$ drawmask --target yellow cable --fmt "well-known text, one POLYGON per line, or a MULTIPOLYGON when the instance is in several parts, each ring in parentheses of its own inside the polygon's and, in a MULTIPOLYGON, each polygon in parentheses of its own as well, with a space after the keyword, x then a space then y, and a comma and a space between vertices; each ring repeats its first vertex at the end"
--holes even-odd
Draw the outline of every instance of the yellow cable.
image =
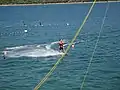
POLYGON ((43 78, 34 89, 34 90, 38 90, 46 81, 56 68, 57 66, 67 53, 70 49, 71 46, 76 39, 84 25, 88 18, 96 2, 96 0, 94 0, 94 1, 87 14, 82 24, 78 30, 77 31, 74 37, 73 38, 65 51, 65 54, 62 55, 61 58, 59 58, 52 68, 50 70, 45 76, 44 78, 43 76, 43 78))

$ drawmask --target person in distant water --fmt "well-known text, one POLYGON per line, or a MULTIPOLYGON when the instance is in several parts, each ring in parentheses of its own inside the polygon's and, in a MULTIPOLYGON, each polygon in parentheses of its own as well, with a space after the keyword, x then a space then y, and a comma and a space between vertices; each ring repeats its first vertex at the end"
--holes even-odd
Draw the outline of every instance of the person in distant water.
POLYGON ((23 20, 22 22, 25 27, 26 25, 24 21, 23 20))
POLYGON ((59 44, 59 50, 63 52, 64 54, 64 43, 62 39, 60 39, 59 44))
POLYGON ((39 20, 39 24, 41 27, 42 24, 39 20))
POLYGON ((3 57, 5 60, 7 53, 7 51, 3 51, 3 57))

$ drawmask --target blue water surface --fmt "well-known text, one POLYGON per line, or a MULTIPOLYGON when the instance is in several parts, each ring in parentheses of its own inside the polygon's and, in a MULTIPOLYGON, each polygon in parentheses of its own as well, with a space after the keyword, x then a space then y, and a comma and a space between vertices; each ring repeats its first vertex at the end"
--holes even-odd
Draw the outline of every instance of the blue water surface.
MULTIPOLYGON (((41 51, 33 53, 35 57, 30 56, 28 48, 27 49, 25 58, 21 56, 17 57, 7 57, 3 60, 2 53, 6 48, 12 48, 17 49, 15 47, 34 45, 41 45, 45 44, 49 45, 50 43, 55 42, 62 38, 68 42, 72 41, 71 40, 82 23, 89 9, 92 4, 90 3, 88 4, 67 4, 45 5, 21 6, 0 6, 0 90, 33 90, 34 88, 46 74, 60 57, 60 55, 53 56, 39 57, 39 54, 42 54, 41 51)), ((109 3, 108 11, 98 44, 90 66, 88 74, 84 83, 84 86, 82 90, 120 90, 120 31, 120 24, 119 26, 120 18, 120 11, 119 13, 120 3, 118 2, 109 3)), ((97 3, 94 7, 89 17, 76 40, 77 41, 81 42, 77 44, 76 43, 75 48, 71 48, 68 54, 61 62, 45 84, 42 85, 41 90, 80 90, 81 85, 90 60, 94 49, 101 26, 103 18, 105 13, 106 7, 108 3, 97 3)), ((18 53, 22 54, 21 51, 14 50, 14 54, 18 53)), ((37 50, 32 47, 32 50, 35 51, 37 50)), ((46 51, 43 55, 47 53, 46 51)), ((13 54, 12 52, 9 56, 13 54)))

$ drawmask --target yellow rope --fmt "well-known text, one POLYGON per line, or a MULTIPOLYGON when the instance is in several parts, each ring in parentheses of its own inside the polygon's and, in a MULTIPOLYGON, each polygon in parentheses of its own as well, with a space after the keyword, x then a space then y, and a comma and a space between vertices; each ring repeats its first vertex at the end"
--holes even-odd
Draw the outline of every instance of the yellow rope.
POLYGON ((34 90, 38 90, 46 81, 56 68, 57 66, 60 62, 65 56, 70 49, 71 46, 76 39, 84 25, 88 18, 96 2, 96 0, 94 0, 94 1, 87 14, 82 24, 78 30, 77 31, 74 37, 73 38, 65 51, 65 54, 62 55, 61 58, 59 58, 52 68, 50 70, 45 76, 44 78, 43 76, 43 78, 34 89, 34 90))

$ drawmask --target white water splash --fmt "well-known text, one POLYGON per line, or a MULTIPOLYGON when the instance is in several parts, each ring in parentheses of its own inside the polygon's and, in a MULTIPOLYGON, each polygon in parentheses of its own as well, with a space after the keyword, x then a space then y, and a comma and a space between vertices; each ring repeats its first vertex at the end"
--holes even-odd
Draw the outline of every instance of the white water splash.
MULTIPOLYGON (((9 57, 13 57, 11 58, 18 57, 46 57, 53 56, 62 55, 65 53, 59 52, 59 51, 54 49, 54 47, 53 49, 54 45, 57 45, 59 41, 55 41, 57 42, 53 42, 49 44, 41 44, 27 45, 17 46, 13 47, 9 47, 5 48, 5 51, 8 53, 4 56, 9 57)), ((66 43, 64 45, 66 48, 69 44, 70 43, 66 40, 62 40, 66 43)), ((75 45, 79 43, 80 42, 75 42, 74 41, 75 45)))
POLYGON ((51 46, 56 44, 59 42, 57 41, 55 42, 50 43, 52 44, 47 44, 33 45, 27 45, 19 46, 11 47, 7 47, 6 50, 7 52, 6 57, 14 57, 12 58, 17 57, 44 57, 55 56, 65 54, 51 48, 51 46))

